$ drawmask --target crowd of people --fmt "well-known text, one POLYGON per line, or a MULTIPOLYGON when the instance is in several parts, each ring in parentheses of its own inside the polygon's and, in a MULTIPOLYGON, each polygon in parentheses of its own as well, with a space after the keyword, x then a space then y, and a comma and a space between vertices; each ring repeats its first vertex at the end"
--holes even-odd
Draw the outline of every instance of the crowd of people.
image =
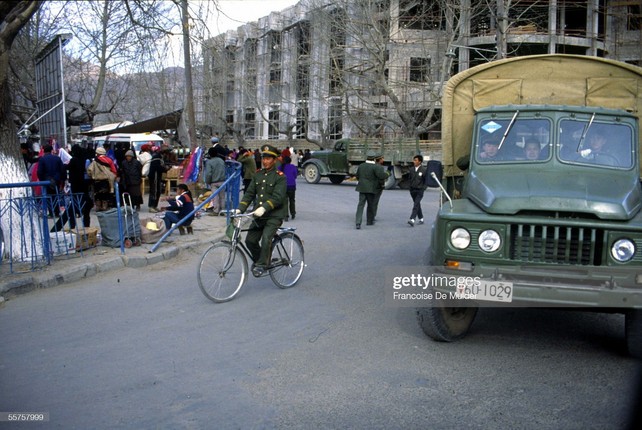
MULTIPOLYGON (((139 154, 135 154, 133 150, 115 151, 108 143, 96 148, 75 144, 70 148, 62 148, 50 143, 44 144, 38 153, 32 152, 31 145, 24 143, 21 147, 22 156, 31 181, 45 181, 51 183, 46 188, 47 195, 52 196, 48 215, 58 218, 51 231, 59 231, 68 223, 71 229, 76 228, 76 217, 82 218, 82 225, 89 228, 91 221, 90 214, 91 210, 104 211, 116 206, 115 183, 119 184, 121 200, 138 211, 143 203, 142 183, 145 176, 150 182, 149 210, 153 212, 158 211, 157 207, 162 191, 162 176, 176 161, 168 145, 160 148, 149 145, 143 145, 139 154)), ((33 191, 36 196, 41 195, 41 187, 34 187, 33 191)))
MULTIPOLYGON (((46 181, 50 183, 46 190, 47 194, 52 196, 49 214, 57 219, 51 231, 60 231, 67 223, 73 230, 76 226, 76 217, 81 218, 83 227, 90 227, 90 210, 104 211, 116 206, 115 183, 119 186, 121 201, 140 211, 143 201, 143 182, 145 177, 150 185, 147 204, 149 213, 158 213, 169 208, 158 208, 166 193, 164 175, 177 161, 166 145, 159 147, 149 144, 142 145, 137 155, 132 148, 114 148, 108 143, 98 147, 74 145, 70 148, 61 148, 54 144, 45 144, 38 153, 33 153, 31 144, 21 144, 21 152, 31 181, 46 181)), ((225 160, 232 159, 241 163, 243 172, 243 193, 247 192, 253 178, 262 166, 261 151, 242 148, 229 149, 221 144, 215 136, 203 162, 201 178, 213 192, 221 186, 226 178, 225 160)), ((288 178, 287 188, 288 212, 284 218, 295 217, 296 213, 295 201, 296 179, 299 173, 299 165, 310 157, 310 151, 297 150, 286 148, 278 154, 276 167, 288 178)), ((225 213, 225 194, 222 189, 217 199, 213 199, 207 210, 212 214, 225 213)), ((34 187, 34 195, 40 195, 40 187, 34 187)), ((171 202, 176 203, 176 197, 172 197, 171 202)), ((179 183, 179 197, 182 189, 179 183)), ((172 206, 169 211, 177 211, 172 206)), ((174 219, 166 214, 168 220, 174 219)))

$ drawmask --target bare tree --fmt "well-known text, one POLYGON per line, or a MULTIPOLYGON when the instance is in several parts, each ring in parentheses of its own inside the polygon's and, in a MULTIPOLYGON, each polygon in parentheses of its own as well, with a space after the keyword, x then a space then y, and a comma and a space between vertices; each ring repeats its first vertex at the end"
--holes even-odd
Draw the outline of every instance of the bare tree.
POLYGON ((173 4, 160 1, 145 2, 133 0, 121 2, 99 1, 75 2, 66 2, 63 6, 53 1, 51 7, 64 7, 68 10, 67 17, 74 17, 66 23, 65 30, 74 35, 75 43, 69 55, 76 60, 69 63, 67 73, 76 78, 72 82, 80 87, 75 91, 71 88, 70 93, 74 98, 69 97, 68 124, 92 123, 97 114, 113 112, 121 101, 127 97, 131 82, 127 78, 110 83, 110 77, 129 73, 133 70, 147 70, 156 63, 158 40, 171 33, 170 29, 174 25, 169 9, 173 4))
MULTIPOLYGON (((5 184, 27 182, 28 178, 26 169, 20 153, 12 109, 11 89, 9 87, 9 60, 13 44, 18 34, 40 7, 40 2, 35 1, 0 2, 0 164, 2 168, 0 174, 0 183, 5 184)), ((11 231, 15 228, 18 232, 21 220, 14 218, 15 225, 9 225, 11 217, 0 217, 1 230, 7 232, 11 231)), ((19 188, 13 191, 13 197, 25 196, 30 190, 19 188)), ((7 194, 5 189, 0 189, 0 198, 6 198, 7 194)), ((17 256, 21 252, 20 247, 16 246, 14 250, 17 256)))

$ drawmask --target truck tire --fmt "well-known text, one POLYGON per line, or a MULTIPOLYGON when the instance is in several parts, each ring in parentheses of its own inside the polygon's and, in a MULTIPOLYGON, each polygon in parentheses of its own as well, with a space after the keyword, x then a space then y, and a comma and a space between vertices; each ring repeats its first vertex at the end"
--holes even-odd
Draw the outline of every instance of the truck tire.
POLYGON ((345 176, 341 175, 329 175, 329 180, 330 178, 331 183, 337 185, 342 183, 345 178, 345 176))
POLYGON ((312 184, 316 184, 320 181, 321 177, 318 167, 314 164, 309 164, 305 166, 304 171, 304 175, 306 182, 312 184))
POLYGON ((451 342, 463 338, 467 333, 474 320, 478 310, 478 307, 443 307, 436 303, 435 305, 427 308, 417 308, 417 316, 418 322, 423 332, 434 340, 444 342, 451 342))
POLYGON ((633 309, 628 311, 625 316, 625 335, 628 351, 631 356, 638 359, 642 358, 642 309, 633 309))

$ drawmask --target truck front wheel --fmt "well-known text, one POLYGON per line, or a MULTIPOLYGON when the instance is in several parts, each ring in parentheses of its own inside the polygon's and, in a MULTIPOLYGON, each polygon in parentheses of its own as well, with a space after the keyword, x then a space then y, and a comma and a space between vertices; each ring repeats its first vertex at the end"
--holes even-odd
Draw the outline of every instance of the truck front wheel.
POLYGON ((625 316, 625 335, 628 351, 631 356, 639 359, 642 358, 642 309, 630 309, 625 316))
POLYGON ((304 170, 304 174, 306 181, 307 182, 311 184, 317 184, 320 180, 321 176, 318 167, 314 164, 309 164, 305 166, 304 170))
POLYGON ((449 342, 463 338, 467 333, 474 320, 478 310, 478 307, 443 307, 437 303, 430 307, 417 309, 417 317, 419 325, 424 333, 436 341, 449 342))

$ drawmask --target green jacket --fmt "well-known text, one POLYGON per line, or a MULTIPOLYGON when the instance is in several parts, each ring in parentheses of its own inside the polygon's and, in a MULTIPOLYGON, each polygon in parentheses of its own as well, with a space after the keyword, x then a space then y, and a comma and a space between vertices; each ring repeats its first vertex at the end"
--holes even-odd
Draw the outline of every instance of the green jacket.
POLYGON ((241 163, 243 167, 243 179, 253 179, 257 171, 257 168, 253 153, 252 152, 248 152, 243 155, 236 160, 241 163))
POLYGON ((288 214, 288 209, 285 203, 287 197, 286 190, 286 178, 282 171, 278 171, 275 167, 268 171, 262 168, 258 171, 250 184, 239 205, 240 212, 245 212, 250 203, 254 202, 254 210, 263 207, 267 210, 263 218, 285 218, 288 214))
POLYGON ((369 193, 376 194, 381 188, 379 184, 383 181, 385 181, 387 177, 385 170, 382 166, 373 162, 367 161, 359 165, 356 175, 358 182, 356 189, 357 192, 364 193, 369 193))

